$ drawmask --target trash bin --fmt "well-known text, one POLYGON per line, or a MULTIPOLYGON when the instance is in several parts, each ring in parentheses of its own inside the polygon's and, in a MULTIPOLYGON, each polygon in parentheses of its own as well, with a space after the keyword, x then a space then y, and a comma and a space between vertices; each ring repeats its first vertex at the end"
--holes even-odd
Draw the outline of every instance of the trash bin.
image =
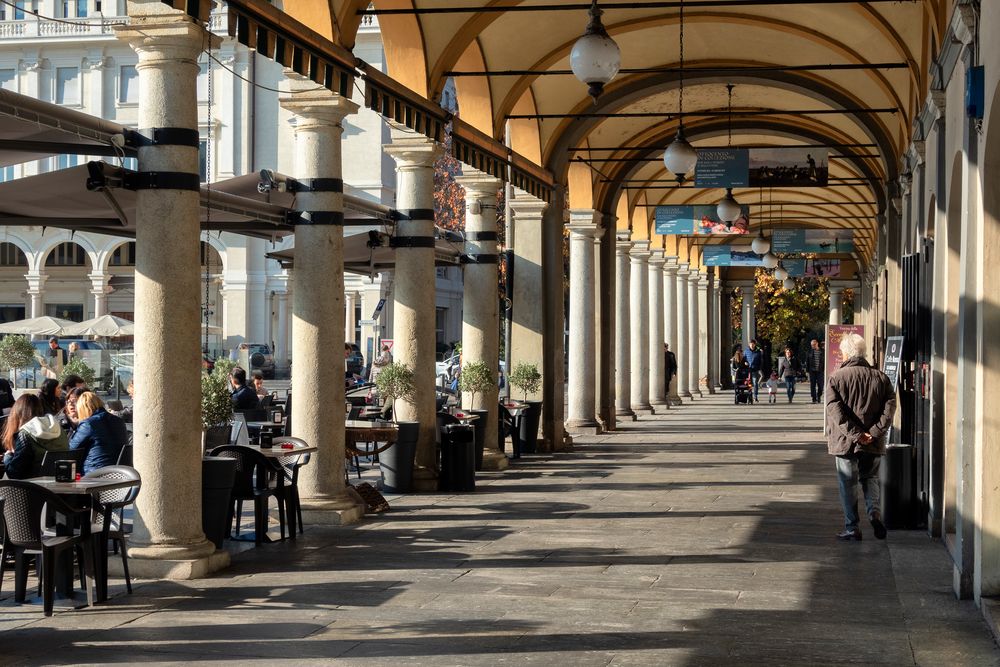
POLYGON ((475 490, 475 439, 473 427, 465 424, 453 424, 444 427, 442 431, 441 452, 441 468, 439 480, 439 487, 441 491, 453 491, 462 492, 475 490))
POLYGON ((886 527, 890 529, 906 529, 916 527, 916 501, 913 458, 913 446, 908 444, 889 444, 886 449, 880 469, 882 516, 886 527))
POLYGON ((202 519, 203 531, 207 539, 215 544, 216 548, 222 548, 224 539, 230 530, 227 520, 232 502, 231 497, 236 471, 236 459, 213 457, 204 457, 202 479, 202 519))

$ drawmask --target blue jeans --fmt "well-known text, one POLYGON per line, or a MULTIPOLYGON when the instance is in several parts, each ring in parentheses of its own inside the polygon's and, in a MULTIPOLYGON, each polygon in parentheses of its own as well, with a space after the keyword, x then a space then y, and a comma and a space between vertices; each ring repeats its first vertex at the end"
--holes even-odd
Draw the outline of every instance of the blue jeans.
POLYGON ((823 394, 823 375, 822 371, 809 371, 811 397, 814 402, 820 402, 823 394))
POLYGON ((857 453, 852 455, 836 457, 836 466, 838 477, 839 491, 845 517, 845 526, 848 531, 858 530, 859 518, 857 511, 857 486, 860 481, 865 501, 866 511, 870 517, 874 511, 880 511, 880 499, 881 491, 879 473, 881 457, 866 453, 857 453))
POLYGON ((784 378, 786 386, 786 393, 790 403, 795 394, 795 386, 796 378, 793 376, 788 376, 784 378))
POLYGON ((762 373, 759 371, 751 371, 751 376, 753 387, 753 392, 754 402, 758 401, 759 391, 762 377, 762 373))

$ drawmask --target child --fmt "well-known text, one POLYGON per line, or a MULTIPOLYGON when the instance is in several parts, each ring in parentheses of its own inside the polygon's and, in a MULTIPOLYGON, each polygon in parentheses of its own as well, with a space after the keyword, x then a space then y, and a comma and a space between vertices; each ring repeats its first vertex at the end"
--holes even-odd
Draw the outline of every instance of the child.
POLYGON ((765 383, 768 390, 768 403, 776 403, 776 393, 778 385, 777 373, 772 372, 769 379, 765 383))

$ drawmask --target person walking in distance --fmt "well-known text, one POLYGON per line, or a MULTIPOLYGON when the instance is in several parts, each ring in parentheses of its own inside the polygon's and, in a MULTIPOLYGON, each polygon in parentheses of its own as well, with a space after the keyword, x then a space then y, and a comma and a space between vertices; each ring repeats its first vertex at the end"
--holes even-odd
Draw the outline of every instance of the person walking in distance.
POLYGON ((676 356, 669 348, 669 344, 664 343, 665 361, 666 393, 669 401, 671 382, 677 372, 677 361, 676 356))
POLYGON ((881 458, 885 452, 886 433, 891 426, 896 407, 895 393, 888 377, 867 362, 865 341, 860 335, 852 333, 844 336, 840 348, 844 361, 839 369, 830 376, 826 390, 826 434, 829 454, 835 456, 840 495, 845 519, 845 530, 836 536, 843 541, 860 541, 862 537, 857 509, 857 488, 859 481, 864 495, 866 509, 876 539, 886 539, 886 529, 881 518, 879 469, 881 458))
POLYGON ((817 339, 812 339, 810 349, 807 356, 806 367, 810 382, 810 391, 813 404, 820 403, 823 395, 823 378, 825 361, 824 354, 817 339))
POLYGON ((800 365, 791 347, 786 347, 784 353, 783 357, 779 359, 777 374, 785 383, 788 402, 792 403, 795 392, 795 385, 797 377, 800 371, 800 365))
POLYGON ((751 339, 748 347, 744 352, 744 357, 749 367, 750 375, 753 385, 753 398, 755 403, 759 403, 759 390, 762 377, 764 356, 762 351, 760 350, 756 339, 751 339))

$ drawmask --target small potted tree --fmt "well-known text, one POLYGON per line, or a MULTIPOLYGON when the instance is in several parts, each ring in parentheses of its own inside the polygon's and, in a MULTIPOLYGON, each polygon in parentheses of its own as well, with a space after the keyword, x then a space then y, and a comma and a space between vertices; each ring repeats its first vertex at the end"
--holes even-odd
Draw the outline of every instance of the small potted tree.
POLYGON ((536 449, 537 438, 542 406, 542 401, 529 401, 527 396, 536 394, 541 387, 541 375, 534 364, 526 363, 519 363, 514 368, 509 377, 510 384, 521 391, 528 406, 522 416, 520 422, 520 428, 513 434, 515 453, 515 457, 522 451, 526 453, 534 453, 536 449))
POLYGON ((413 371, 403 363, 394 362, 382 367, 374 382, 379 396, 384 401, 390 401, 392 406, 392 416, 398 428, 397 442, 379 455, 383 491, 406 493, 412 490, 414 462, 419 431, 419 422, 399 421, 396 402, 399 399, 410 399, 414 393, 414 380, 413 371))
POLYGON ((489 414, 489 409, 476 408, 476 394, 483 396, 496 387, 496 379, 494 374, 486 363, 481 361, 473 361, 463 365, 459 380, 459 387, 463 395, 463 404, 468 405, 468 412, 478 417, 473 423, 475 435, 475 469, 478 471, 482 469, 483 456, 485 444, 486 424, 489 414), (469 394, 466 402, 466 394, 469 394))
POLYGON ((202 396, 201 401, 201 408, 202 424, 205 437, 205 447, 208 451, 217 446, 223 445, 229 442, 230 429, 233 413, 231 394, 228 378, 228 369, 217 365, 211 374, 203 373, 201 379, 202 396))
POLYGON ((32 364, 35 356, 35 350, 30 341, 24 335, 6 335, 0 342, 0 368, 13 371, 13 388, 17 389, 17 371, 32 364))

